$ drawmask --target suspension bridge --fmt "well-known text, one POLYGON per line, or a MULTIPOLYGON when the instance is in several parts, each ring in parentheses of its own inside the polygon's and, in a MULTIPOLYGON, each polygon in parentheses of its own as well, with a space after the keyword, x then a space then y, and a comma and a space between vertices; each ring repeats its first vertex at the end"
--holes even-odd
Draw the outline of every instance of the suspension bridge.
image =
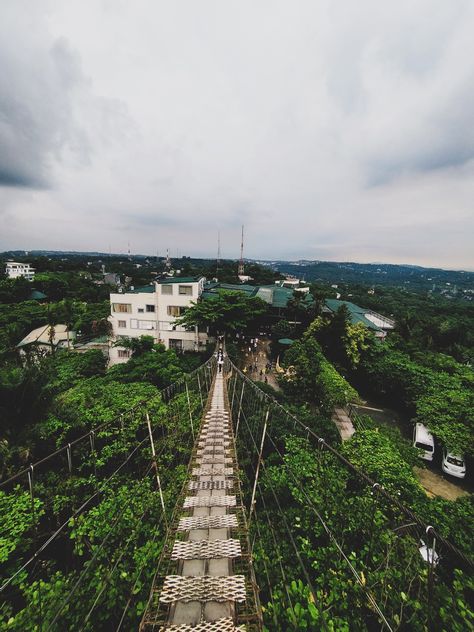
MULTIPOLYGON (((227 357, 221 373, 214 358, 160 393, 165 410, 153 411, 146 400, 120 416, 85 433, 0 483, 0 492, 29 495, 30 526, 28 544, 2 577, 0 588, 0 614, 7 613, 6 629, 65 630, 167 630, 178 632, 285 630, 363 630, 434 629, 447 603, 462 597, 462 580, 472 581, 473 563, 433 526, 424 522, 390 492, 350 463, 341 452, 240 372, 227 357), (135 482, 144 502, 128 496, 114 507, 97 539, 89 543, 89 551, 75 557, 68 551, 73 576, 53 598, 48 590, 49 559, 76 523, 120 491, 118 482, 125 471, 135 482), (42 497, 46 477, 52 468, 73 478, 78 471, 93 473, 97 484, 54 528, 44 523, 49 500, 42 497), (110 443, 120 443, 120 457, 102 465, 110 443), (36 596, 31 607, 25 606, 24 585, 33 586, 36 596), (350 511, 358 517, 353 524, 346 519, 350 511), (17 609, 24 617, 14 628, 17 609), (336 593, 346 608, 334 603, 336 593)), ((451 629, 461 629, 470 616, 458 606, 451 615, 451 629)))

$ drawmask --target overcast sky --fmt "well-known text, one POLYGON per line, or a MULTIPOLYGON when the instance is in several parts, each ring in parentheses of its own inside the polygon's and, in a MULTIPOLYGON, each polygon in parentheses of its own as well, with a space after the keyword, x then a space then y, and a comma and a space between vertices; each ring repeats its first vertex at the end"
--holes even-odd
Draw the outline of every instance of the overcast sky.
POLYGON ((53 249, 125 252, 130 241, 132 252, 215 256, 220 229, 222 257, 239 257, 240 225, 245 224, 245 255, 256 258, 299 258, 405 263, 474 269, 474 2, 470 0, 286 0, 132 0, 0 0, 0 249, 53 249))

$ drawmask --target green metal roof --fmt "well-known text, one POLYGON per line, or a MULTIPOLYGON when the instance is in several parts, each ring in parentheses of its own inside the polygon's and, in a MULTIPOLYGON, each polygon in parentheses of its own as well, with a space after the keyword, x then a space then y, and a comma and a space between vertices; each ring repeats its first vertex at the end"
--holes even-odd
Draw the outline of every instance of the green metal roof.
POLYGON ((242 284, 232 284, 211 282, 205 284, 204 289, 205 294, 214 296, 219 290, 232 291, 238 291, 243 293, 249 296, 253 296, 257 293, 258 287, 242 284))
POLYGON ((351 302, 334 299, 326 299, 325 304, 333 313, 337 312, 342 305, 345 305, 350 315, 351 323, 354 324, 361 323, 368 328, 377 331, 382 331, 379 327, 365 317, 365 312, 369 311, 351 302))
POLYGON ((171 284, 182 283, 180 284, 189 283, 194 283, 199 281, 203 277, 199 276, 194 277, 170 277, 157 279, 155 283, 162 284, 171 284))
POLYGON ((29 297, 28 296, 28 300, 42 300, 47 298, 47 295, 40 291, 36 290, 32 290, 32 291, 29 297))
MULTIPOLYGON (((205 290, 202 295, 203 299, 213 298, 219 289, 230 291, 238 291, 242 292, 248 296, 255 296, 261 299, 274 308, 285 308, 289 300, 294 297, 294 290, 276 285, 268 285, 254 286, 243 284, 231 284, 211 282, 205 285, 205 290)), ((304 302, 307 306, 312 303, 314 299, 309 293, 304 296, 304 302)))
POLYGON ((154 293, 155 291, 155 286, 153 285, 146 285, 148 286, 137 287, 132 290, 130 289, 125 292, 127 294, 131 293, 135 294, 142 293, 154 293))

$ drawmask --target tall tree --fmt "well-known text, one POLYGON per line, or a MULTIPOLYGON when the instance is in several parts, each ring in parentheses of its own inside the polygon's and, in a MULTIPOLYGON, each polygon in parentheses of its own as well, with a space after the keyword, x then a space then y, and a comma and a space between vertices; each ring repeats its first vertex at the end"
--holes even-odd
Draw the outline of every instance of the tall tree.
POLYGON ((190 307, 181 318, 175 320, 176 324, 188 327, 208 327, 212 333, 228 333, 245 330, 253 325, 257 325, 258 321, 267 311, 267 304, 258 297, 248 297, 242 292, 220 290, 213 298, 201 300, 190 307))

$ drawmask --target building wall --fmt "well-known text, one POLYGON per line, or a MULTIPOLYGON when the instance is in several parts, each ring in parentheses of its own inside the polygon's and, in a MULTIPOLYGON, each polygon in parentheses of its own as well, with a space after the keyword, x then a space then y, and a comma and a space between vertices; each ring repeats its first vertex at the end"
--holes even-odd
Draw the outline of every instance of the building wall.
POLYGON ((31 264, 20 263, 16 262, 7 262, 6 265, 5 272, 8 278, 13 278, 25 277, 27 280, 32 281, 34 280, 34 270, 31 266, 31 264))
MULTIPOLYGON (((174 321, 181 315, 183 309, 190 307, 192 302, 198 301, 203 289, 203 280, 197 282, 183 283, 174 282, 170 283, 155 283, 154 292, 132 293, 111 293, 110 297, 111 307, 111 315, 109 319, 112 325, 114 339, 123 336, 135 338, 145 335, 153 336, 155 342, 164 344, 166 349, 173 348, 196 351, 207 343, 207 334, 190 331, 186 331, 184 327, 174 325, 174 321)), ((110 364, 114 364, 127 361, 129 356, 124 348, 116 347, 110 347, 110 364)))

